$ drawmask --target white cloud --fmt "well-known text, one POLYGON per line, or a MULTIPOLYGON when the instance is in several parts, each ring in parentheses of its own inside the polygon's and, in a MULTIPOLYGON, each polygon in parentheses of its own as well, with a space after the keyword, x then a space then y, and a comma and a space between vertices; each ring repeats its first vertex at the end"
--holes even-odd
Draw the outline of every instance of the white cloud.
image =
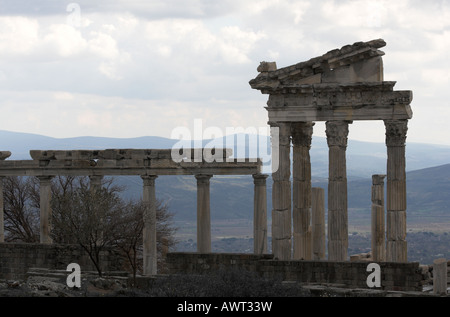
POLYGON ((229 63, 236 63, 241 64, 250 62, 248 55, 254 47, 254 44, 265 36, 262 32, 244 31, 236 26, 229 26, 221 29, 221 35, 217 41, 221 44, 221 48, 222 50, 221 54, 225 60, 229 63))
POLYGON ((73 27, 66 24, 52 24, 49 28, 47 33, 43 37, 39 44, 46 50, 50 50, 54 52, 61 57, 68 57, 79 54, 85 51, 87 47, 87 41, 83 37, 79 30, 73 27))
POLYGON ((53 99, 56 100, 65 101, 69 101, 74 99, 74 95, 72 93, 66 92, 60 92, 58 91, 53 93, 53 99))
POLYGON ((37 20, 29 18, 17 16, 11 17, 5 16, 7 17, 0 17, 0 55, 14 56, 15 55, 28 55, 32 53, 34 48, 38 43, 39 39, 39 24, 37 20))
POLYGON ((91 37, 89 40, 89 49, 93 54, 98 56, 103 59, 111 60, 116 59, 119 55, 119 51, 117 45, 117 41, 110 35, 103 33, 93 31, 90 35, 91 37))
MULTIPOLYGON (((44 1, 33 1, 35 11, 30 10, 28 1, 17 4, 7 0, 0 14, 0 97, 3 116, 1 128, 59 136, 64 132, 68 136, 84 135, 123 136, 157 135, 168 136, 175 126, 192 126, 194 118, 204 118, 206 126, 258 126, 267 124, 266 96, 250 88, 248 81, 257 75, 256 68, 262 60, 276 61, 279 67, 288 66, 354 42, 382 38, 387 41, 384 60, 385 79, 397 81, 396 89, 413 90, 415 98, 412 105, 415 115, 410 128, 411 138, 425 140, 428 136, 436 143, 450 143, 444 135, 450 134, 444 119, 435 122, 433 132, 425 131, 432 113, 439 111, 440 118, 448 118, 448 90, 450 67, 450 1, 382 0, 308 1, 279 0, 219 1, 187 0, 157 1, 79 1, 81 24, 75 27, 66 22, 69 14, 63 7, 44 1)), ((372 140, 377 134, 356 124, 351 137, 372 140)), ((318 128, 315 133, 323 135, 322 129, 318 128)))
POLYGON ((153 100, 145 100, 72 93, 61 91, 33 91, 24 95, 19 92, 1 93, 2 117, 0 117, 0 126, 5 130, 35 133, 59 137, 70 137, 91 135, 109 137, 137 137, 147 135, 154 135, 169 137, 176 127, 185 127, 192 130, 195 117, 203 120, 204 128, 211 127, 218 127, 224 131, 229 127, 266 126, 266 114, 260 110, 260 103, 249 101, 245 102, 246 108, 242 107, 242 101, 222 100, 209 100, 202 102, 192 102, 173 99, 153 100), (221 108, 225 110, 216 111, 221 108))
POLYGON ((212 63, 215 63, 223 61, 229 64, 240 64, 249 62, 250 60, 248 55, 253 48, 255 43, 265 35, 260 32, 254 32, 250 30, 243 30, 237 26, 227 26, 223 27, 216 33, 212 30, 202 21, 187 19, 167 19, 147 22, 146 31, 147 44, 150 50, 155 48, 158 53, 163 56, 168 56, 170 52, 174 51, 183 52, 183 56, 178 56, 182 59, 186 57, 194 60, 199 58, 206 59, 212 63))

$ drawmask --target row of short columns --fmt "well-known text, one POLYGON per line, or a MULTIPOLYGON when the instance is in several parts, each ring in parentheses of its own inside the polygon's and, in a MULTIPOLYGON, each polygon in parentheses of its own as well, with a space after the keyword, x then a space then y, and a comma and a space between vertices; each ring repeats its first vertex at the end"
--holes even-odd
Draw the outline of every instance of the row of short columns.
MULTIPOLYGON (((157 210, 157 205, 155 181, 158 176, 154 175, 141 175, 143 182, 143 201, 146 206, 144 215, 143 242, 143 275, 153 275, 157 274, 157 220, 156 216, 157 210)), ((210 206, 210 180, 213 175, 200 174, 195 175, 197 182, 197 252, 202 253, 207 253, 211 252, 211 229, 210 206)), ((253 175, 255 187, 254 194, 254 245, 256 254, 262 254, 267 253, 267 213, 266 180, 269 175, 258 174, 253 175)), ((41 217, 41 243, 51 243, 49 218, 51 220, 51 177, 40 177, 41 217)), ((91 185, 91 190, 95 190, 101 187, 102 176, 90 177, 91 185)))
MULTIPOLYGON (((312 198, 310 148, 314 123, 310 122, 271 122, 272 134, 273 189, 272 194, 272 250, 274 257, 280 260, 307 260, 316 259, 322 246, 322 242, 317 242, 321 247, 313 245, 314 227, 312 220, 312 198), (291 165, 290 158, 291 138, 293 150, 293 169, 292 173, 293 185, 291 190, 291 165)), ((392 262, 407 262, 406 223, 406 191, 405 146, 408 120, 385 120, 387 153, 387 175, 386 260, 392 262)), ((333 261, 348 261, 348 208, 346 154, 350 121, 327 121, 326 126, 326 133, 329 150, 328 209, 328 260, 333 261)))
MULTIPOLYGON (((156 234, 157 230, 156 225, 156 203, 155 182, 156 176, 142 176, 144 183, 144 193, 143 197, 144 203, 148 204, 147 212, 144 218, 144 275, 153 275, 157 273, 156 262, 157 264, 156 234)), ((197 252, 202 253, 211 253, 211 220, 210 197, 210 179, 214 176, 207 174, 199 174, 195 175, 197 183, 197 252)), ((266 182, 268 175, 260 174, 253 175, 254 185, 254 254, 261 254, 267 253, 267 205, 266 182)))
MULTIPOLYGON (((142 175, 143 185, 143 201, 146 206, 143 218, 144 223, 143 234, 143 275, 153 275, 157 274, 157 221, 156 215, 157 211, 157 204, 155 182, 158 176, 154 175, 142 175)), ((210 205, 210 180, 214 175, 199 174, 195 175, 197 182, 197 251, 200 253, 207 253, 211 252, 211 228, 210 205)), ((253 175, 254 183, 254 254, 261 254, 267 253, 267 205, 266 182, 268 175, 260 174, 253 175)), ((38 176, 40 184, 40 243, 47 244, 52 244, 51 233, 51 220, 52 216, 51 201, 51 184, 52 176, 38 176)), ((0 178, 0 242, 4 242, 3 186, 2 178, 0 178)), ((90 190, 94 192, 101 188, 103 176, 90 176, 90 190)))

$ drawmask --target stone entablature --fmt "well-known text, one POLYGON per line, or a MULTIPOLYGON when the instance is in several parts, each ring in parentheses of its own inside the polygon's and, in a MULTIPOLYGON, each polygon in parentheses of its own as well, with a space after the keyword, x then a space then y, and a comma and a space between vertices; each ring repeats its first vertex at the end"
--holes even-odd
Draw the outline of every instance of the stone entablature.
POLYGON ((413 96, 411 91, 394 91, 395 82, 382 82, 377 83, 333 84, 321 84, 284 87, 270 92, 267 110, 269 114, 269 121, 290 122, 326 121, 337 120, 366 120, 411 119, 413 114, 410 106, 413 96))
MULTIPOLYGON (((119 175, 194 175, 199 173, 217 175, 251 175, 262 172, 262 161, 258 158, 229 158, 232 154, 232 149, 184 149, 180 150, 140 149, 111 149, 104 150, 30 150, 31 160, 0 160, 0 175, 7 176, 25 175, 29 176, 80 175, 108 175, 112 176, 119 175), (175 152, 179 156, 182 151, 186 159, 175 160, 171 157, 175 152)), ((6 154, 2 156, 7 158, 6 154)))
MULTIPOLYGON (((233 154, 231 149, 221 149, 217 148, 213 149, 192 149, 184 148, 182 149, 116 149, 94 150, 31 150, 30 155, 33 160, 67 160, 71 161, 76 160, 140 160, 163 159, 172 159, 174 153, 181 152, 184 154, 190 153, 190 157, 194 158, 198 153, 206 156, 207 150, 210 150, 211 154, 215 158, 221 158, 225 159, 229 157, 233 154)), ((2 152, 6 154, 11 152, 2 152)))

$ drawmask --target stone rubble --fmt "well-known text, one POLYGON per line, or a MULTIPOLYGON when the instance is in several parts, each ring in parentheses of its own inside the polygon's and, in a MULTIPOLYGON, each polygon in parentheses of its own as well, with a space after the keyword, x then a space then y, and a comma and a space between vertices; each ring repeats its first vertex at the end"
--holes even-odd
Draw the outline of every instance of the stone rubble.
POLYGON ((28 277, 25 281, 11 280, 0 280, 0 297, 89 297, 118 296, 127 292, 128 286, 128 278, 123 276, 105 277, 99 277, 95 272, 83 274, 80 288, 75 287, 71 288, 67 286, 66 281, 68 272, 62 271, 52 271, 45 269, 31 269, 28 273, 28 277))
MULTIPOLYGON (((31 276, 27 281, 22 281, 0 280, 0 297, 152 297, 145 290, 132 288, 125 283, 121 277, 112 277, 102 278, 93 276, 83 279, 81 288, 69 288, 65 283, 65 278, 35 276, 31 276)), ((433 285, 425 285, 422 292, 389 291, 383 290, 355 288, 349 288, 344 285, 334 284, 303 284, 293 281, 283 282, 284 287, 294 290, 301 290, 302 297, 440 297, 445 296, 450 297, 450 294, 444 295, 437 295, 433 294, 433 285)))

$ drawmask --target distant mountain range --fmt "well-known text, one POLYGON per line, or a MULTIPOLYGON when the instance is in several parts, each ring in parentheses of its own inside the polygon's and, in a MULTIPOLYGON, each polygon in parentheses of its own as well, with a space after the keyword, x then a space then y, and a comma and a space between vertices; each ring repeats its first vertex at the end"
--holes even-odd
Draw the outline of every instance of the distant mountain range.
MULTIPOLYGON (((150 136, 131 138, 121 138, 93 137, 89 136, 68 138, 56 138, 34 134, 0 130, 0 150, 13 152, 10 159, 30 159, 29 150, 95 149, 109 149, 113 148, 134 149, 169 149, 181 143, 184 147, 197 145, 197 141, 183 141, 160 137, 150 136)), ((382 143, 375 143, 349 140, 347 151, 347 173, 349 178, 369 177, 373 174, 379 174, 386 170, 386 146, 382 143)), ((434 145, 419 143, 407 143, 407 171, 411 171, 448 164, 450 164, 450 146, 434 145)), ((242 157, 241 153, 245 153, 246 157, 254 157, 257 152, 256 145, 249 141, 258 138, 259 146, 265 145, 269 148, 262 148, 259 156, 267 159, 270 155, 270 138, 266 136, 247 136, 245 143, 240 142, 242 134, 214 140, 202 140, 203 146, 211 144, 224 147, 229 145, 233 148, 235 156, 242 157)), ((311 153, 312 171, 313 176, 322 177, 328 177, 328 149, 326 138, 313 136, 311 153)))
MULTIPOLYGON (((446 146, 412 143, 407 143, 407 172, 408 210, 409 220, 432 221, 443 219, 450 222, 450 146, 446 146)), ((170 149, 180 141, 159 137, 119 138, 89 137, 55 138, 34 134, 0 131, 0 150, 13 152, 9 159, 30 159, 29 150, 42 150, 136 148, 147 149, 153 148, 170 149)), ((373 143, 350 140, 347 150, 347 161, 349 204, 349 218, 364 215, 365 222, 370 214, 371 198, 371 174, 385 174, 386 166, 386 146, 382 143, 373 143)), ((217 176, 212 178, 211 189, 211 219, 253 219, 253 181, 251 176, 217 176)), ((196 221, 196 185, 194 176, 162 176, 157 179, 157 196, 168 204, 177 221, 196 221)), ((311 152, 313 186, 327 188, 328 166, 328 147, 325 138, 313 137, 311 152)), ((125 196, 129 198, 140 198, 142 191, 142 180, 138 177, 117 177, 117 182, 126 187, 125 196)), ((235 153, 256 154, 253 145, 245 144, 245 149, 237 148, 237 135, 233 145, 235 153)), ((220 139, 213 141, 204 139, 203 144, 231 144, 220 139)), ((272 181, 268 179, 268 203, 270 215, 272 181)), ((265 156, 270 155, 270 150, 264 149, 265 156)), ((263 135, 258 138, 268 138, 263 135)))

